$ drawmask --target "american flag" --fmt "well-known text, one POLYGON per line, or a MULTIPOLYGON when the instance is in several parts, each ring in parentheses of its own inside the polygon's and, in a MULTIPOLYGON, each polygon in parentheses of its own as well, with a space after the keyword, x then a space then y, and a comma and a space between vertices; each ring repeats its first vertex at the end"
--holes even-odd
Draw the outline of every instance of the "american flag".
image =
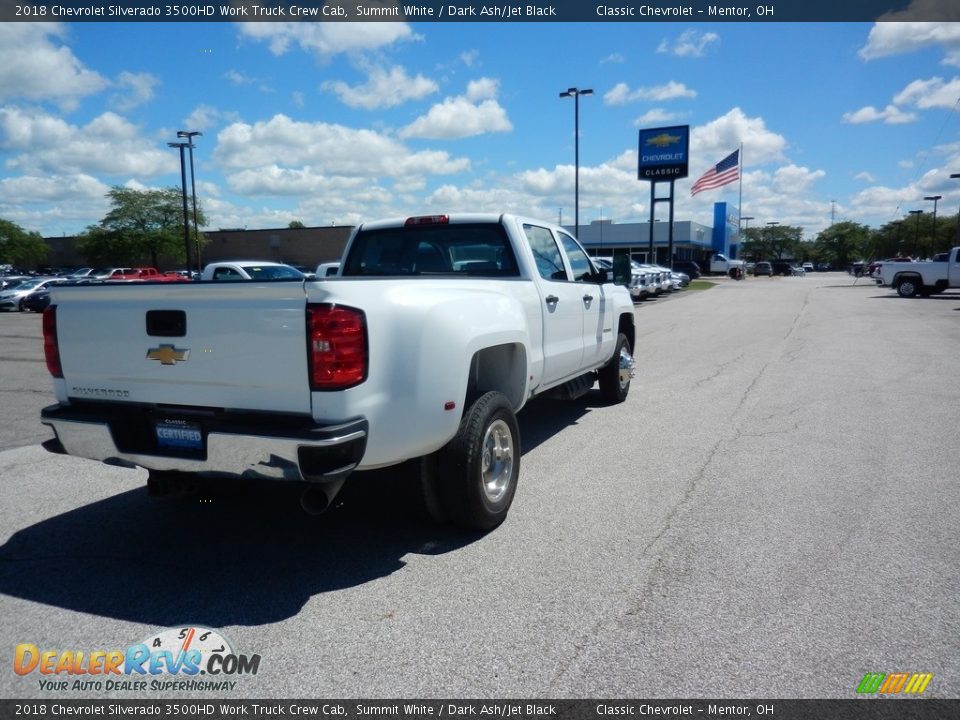
POLYGON ((692 186, 691 191, 692 197, 704 190, 714 189, 733 182, 739 179, 739 149, 737 149, 703 174, 692 186))

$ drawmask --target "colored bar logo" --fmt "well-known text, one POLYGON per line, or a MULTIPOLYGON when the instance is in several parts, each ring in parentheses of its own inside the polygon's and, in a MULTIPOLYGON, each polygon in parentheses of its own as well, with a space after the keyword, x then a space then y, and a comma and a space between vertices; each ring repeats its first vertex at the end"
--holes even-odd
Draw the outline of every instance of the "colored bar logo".
POLYGON ((933 678, 933 673, 866 673, 857 688, 856 693, 870 695, 874 694, 889 695, 901 694, 918 695, 923 693, 933 678))

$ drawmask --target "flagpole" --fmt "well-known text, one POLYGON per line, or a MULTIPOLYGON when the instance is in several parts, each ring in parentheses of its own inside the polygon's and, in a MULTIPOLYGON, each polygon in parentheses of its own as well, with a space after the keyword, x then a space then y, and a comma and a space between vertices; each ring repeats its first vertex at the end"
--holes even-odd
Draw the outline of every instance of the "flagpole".
POLYGON ((742 204, 742 183, 744 163, 743 162, 743 143, 740 144, 739 159, 739 189, 738 212, 738 240, 740 240, 740 245, 742 246, 741 226, 742 204))

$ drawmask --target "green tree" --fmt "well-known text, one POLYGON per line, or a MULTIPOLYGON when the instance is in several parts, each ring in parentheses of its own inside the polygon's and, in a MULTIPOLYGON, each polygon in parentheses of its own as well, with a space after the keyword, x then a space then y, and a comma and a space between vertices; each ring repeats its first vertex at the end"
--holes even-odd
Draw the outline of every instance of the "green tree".
POLYGON ((852 262, 871 256, 871 241, 873 237, 873 231, 867 226, 848 221, 844 221, 833 225, 819 233, 815 241, 815 246, 820 257, 825 258, 837 267, 845 268, 852 262))
POLYGON ((302 229, 306 227, 303 222, 299 220, 293 220, 288 224, 288 228, 293 229, 302 229))
POLYGON ((37 265, 47 257, 49 249, 39 233, 27 231, 10 221, 0 219, 0 264, 10 264, 19 268, 26 268, 37 265))
MULTIPOLYGON (((107 194, 113 207, 97 226, 92 226, 78 239, 78 249, 87 260, 95 264, 129 264, 158 266, 160 256, 181 263, 185 262, 184 232, 181 189, 174 187, 152 190, 135 190, 116 186, 107 194)), ((207 220, 198 204, 197 223, 202 226, 207 220)), ((191 248, 195 245, 193 239, 198 229, 190 226, 191 248)), ((188 212, 190 222, 193 212, 188 212)))

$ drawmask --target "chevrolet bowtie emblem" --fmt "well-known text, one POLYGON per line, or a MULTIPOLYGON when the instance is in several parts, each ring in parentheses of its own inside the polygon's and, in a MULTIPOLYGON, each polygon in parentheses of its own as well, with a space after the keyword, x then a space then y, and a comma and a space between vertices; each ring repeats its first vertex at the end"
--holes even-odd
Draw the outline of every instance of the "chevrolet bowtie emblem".
POLYGON ((180 350, 169 344, 163 344, 159 346, 160 347, 148 349, 145 359, 158 360, 164 365, 173 365, 177 362, 187 361, 190 353, 189 349, 180 350))
POLYGON ((664 148, 669 145, 677 143, 681 140, 681 136, 675 136, 665 133, 661 133, 660 135, 647 139, 645 143, 655 145, 661 148, 664 148))

